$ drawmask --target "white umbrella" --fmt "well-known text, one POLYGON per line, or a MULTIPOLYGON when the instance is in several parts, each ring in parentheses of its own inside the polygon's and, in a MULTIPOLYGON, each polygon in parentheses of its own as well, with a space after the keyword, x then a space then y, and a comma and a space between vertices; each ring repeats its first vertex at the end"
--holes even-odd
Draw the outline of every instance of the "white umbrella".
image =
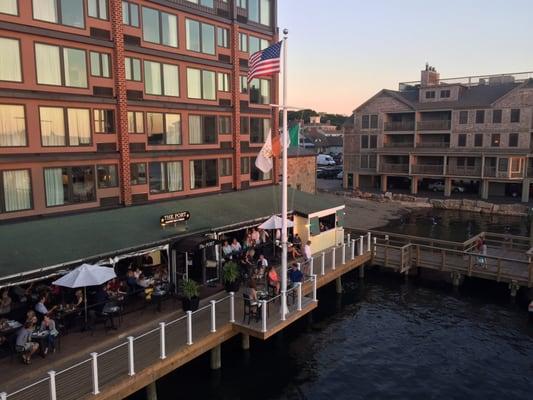
POLYGON ((70 288, 77 288, 84 287, 85 320, 87 321, 87 309, 86 286, 95 286, 100 285, 116 277, 115 272, 113 268, 98 266, 100 265, 83 264, 52 283, 55 285, 70 288))
MULTIPOLYGON (((282 218, 276 215, 274 215, 258 227, 261 229, 267 229, 271 230, 276 229, 281 229, 282 227, 282 218)), ((293 222, 289 220, 287 220, 287 227, 289 228, 294 226, 293 222)))

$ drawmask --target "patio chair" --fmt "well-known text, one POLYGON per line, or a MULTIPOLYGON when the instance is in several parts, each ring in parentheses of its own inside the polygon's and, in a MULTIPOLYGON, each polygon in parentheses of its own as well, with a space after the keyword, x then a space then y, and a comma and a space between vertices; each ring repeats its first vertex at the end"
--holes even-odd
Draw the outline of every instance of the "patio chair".
POLYGON ((243 299, 244 303, 243 308, 243 322, 245 322, 247 316, 248 318, 248 324, 250 324, 251 317, 252 318, 254 318, 257 322, 259 319, 258 305, 256 304, 252 304, 252 302, 250 298, 247 294, 243 294, 243 299))

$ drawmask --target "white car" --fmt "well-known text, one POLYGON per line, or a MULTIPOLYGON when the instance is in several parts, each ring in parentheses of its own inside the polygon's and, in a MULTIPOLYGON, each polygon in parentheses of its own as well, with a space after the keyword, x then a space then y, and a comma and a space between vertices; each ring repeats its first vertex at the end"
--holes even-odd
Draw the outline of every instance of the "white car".
POLYGON ((342 180, 343 178, 343 171, 342 171, 338 173, 336 177, 338 179, 342 180))
MULTIPOLYGON (((428 185, 428 189, 433 191, 435 192, 439 191, 440 192, 444 192, 445 188, 445 184, 444 183, 439 181, 439 182, 432 183, 428 185)), ((464 193, 465 189, 463 186, 452 184, 452 191, 458 193, 464 193)))
POLYGON ((320 165, 331 166, 336 164, 332 157, 328 155, 323 154, 319 154, 318 156, 317 154, 317 165, 320 165))

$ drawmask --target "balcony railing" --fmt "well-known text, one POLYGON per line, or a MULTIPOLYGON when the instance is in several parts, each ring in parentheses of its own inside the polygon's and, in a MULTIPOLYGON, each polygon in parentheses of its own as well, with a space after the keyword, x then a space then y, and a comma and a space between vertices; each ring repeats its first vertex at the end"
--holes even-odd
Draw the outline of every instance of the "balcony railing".
POLYGON ((403 142, 392 142, 384 143, 384 147, 387 148, 413 148, 414 145, 412 141, 407 141, 403 142))
POLYGON ((487 177, 496 177, 496 167, 489 166, 485 166, 484 171, 484 176, 487 177))
POLYGON ((385 122, 384 130, 387 131, 414 131, 415 127, 415 121, 391 121, 389 122, 385 122))
POLYGON ((409 165, 407 164, 387 163, 382 163, 380 166, 380 172, 393 173, 408 173, 409 171, 409 165))
POLYGON ((414 164, 416 165, 412 165, 412 173, 418 174, 437 175, 443 175, 444 173, 444 165, 418 165, 414 164))
POLYGON ((417 147, 422 148, 449 148, 450 146, 450 142, 444 141, 422 141, 418 143, 417 142, 417 147))
POLYGON ((456 166, 448 166, 447 169, 447 174, 449 175, 464 176, 468 176, 477 177, 481 176, 481 166, 466 167, 456 166))
POLYGON ((417 129, 420 130, 450 130, 451 128, 451 120, 432 120, 428 121, 419 121, 417 124, 417 129))

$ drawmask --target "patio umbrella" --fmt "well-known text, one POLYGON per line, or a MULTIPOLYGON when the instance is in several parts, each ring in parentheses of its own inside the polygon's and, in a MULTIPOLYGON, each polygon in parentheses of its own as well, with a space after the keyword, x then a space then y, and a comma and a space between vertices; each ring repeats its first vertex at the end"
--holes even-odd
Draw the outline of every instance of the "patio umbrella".
MULTIPOLYGON (((274 215, 258 227, 260 229, 275 230, 283 228, 282 227, 282 218, 276 215, 274 215)), ((294 225, 293 221, 287 220, 287 228, 293 227, 294 225)), ((276 239, 273 235, 273 242, 272 240, 274 254, 275 256, 275 245, 276 239)))
POLYGON ((87 323, 87 309, 86 286, 95 286, 100 285, 116 277, 115 272, 113 268, 98 266, 100 265, 82 264, 82 265, 71 271, 57 280, 53 282, 54 285, 71 288, 77 288, 84 287, 84 293, 85 315, 85 320, 87 323))

